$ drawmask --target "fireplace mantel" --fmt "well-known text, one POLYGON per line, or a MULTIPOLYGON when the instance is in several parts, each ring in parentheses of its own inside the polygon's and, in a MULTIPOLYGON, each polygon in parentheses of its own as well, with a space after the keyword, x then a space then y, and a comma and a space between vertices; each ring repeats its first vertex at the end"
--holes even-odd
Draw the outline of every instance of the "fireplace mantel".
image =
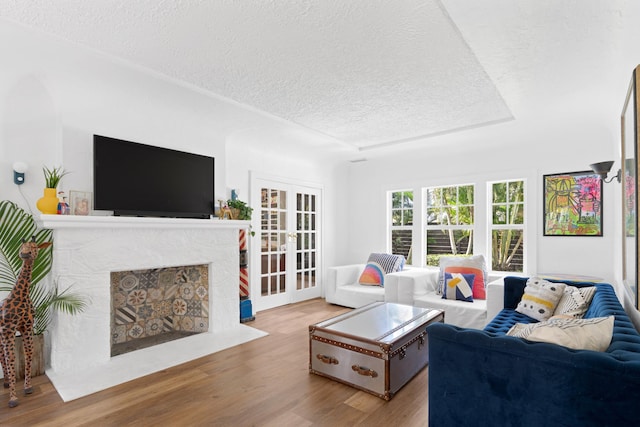
POLYGON ((87 310, 74 316, 58 312, 50 329, 48 346, 50 359, 47 374, 64 401, 71 400, 262 336, 263 332, 240 323, 239 300, 239 262, 238 231, 249 227, 249 221, 134 217, 41 215, 37 220, 39 226, 53 230, 53 265, 49 279, 56 282, 62 290, 70 285, 73 292, 86 296, 90 302, 87 310), (201 264, 209 265, 209 331, 120 355, 111 357, 111 311, 110 272, 201 264))
POLYGON ((145 217, 103 216, 52 215, 42 214, 39 218, 39 225, 43 228, 51 229, 74 228, 152 228, 175 229, 238 229, 249 228, 250 222, 241 220, 197 219, 171 218, 145 217))

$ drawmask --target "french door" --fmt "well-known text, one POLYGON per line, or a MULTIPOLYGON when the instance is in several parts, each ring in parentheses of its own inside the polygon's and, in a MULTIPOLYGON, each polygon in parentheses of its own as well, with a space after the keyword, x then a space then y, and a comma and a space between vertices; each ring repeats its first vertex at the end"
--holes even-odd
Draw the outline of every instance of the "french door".
POLYGON ((319 188, 304 186, 266 179, 252 177, 251 204, 254 209, 252 227, 255 234, 251 243, 251 296, 256 312, 267 309, 320 296, 320 232, 321 192, 319 188))

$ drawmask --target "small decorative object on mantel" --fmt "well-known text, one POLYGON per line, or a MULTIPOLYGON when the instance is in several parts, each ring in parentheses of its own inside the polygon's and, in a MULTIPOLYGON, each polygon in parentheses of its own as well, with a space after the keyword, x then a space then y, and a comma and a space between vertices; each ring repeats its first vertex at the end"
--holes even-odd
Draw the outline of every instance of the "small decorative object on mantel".
POLYGON ((75 191, 71 190, 70 193, 70 198, 71 202, 70 206, 71 214, 76 215, 86 216, 90 214, 92 203, 92 193, 83 191, 75 191))
POLYGON ((223 200, 219 200, 219 204, 218 217, 221 219, 234 219, 233 216, 232 210, 230 208, 223 200))
POLYGON ((43 171, 45 178, 44 196, 37 201, 36 206, 43 214, 56 214, 59 202, 56 189, 63 176, 67 174, 62 167, 54 167, 51 169, 43 166, 43 171))

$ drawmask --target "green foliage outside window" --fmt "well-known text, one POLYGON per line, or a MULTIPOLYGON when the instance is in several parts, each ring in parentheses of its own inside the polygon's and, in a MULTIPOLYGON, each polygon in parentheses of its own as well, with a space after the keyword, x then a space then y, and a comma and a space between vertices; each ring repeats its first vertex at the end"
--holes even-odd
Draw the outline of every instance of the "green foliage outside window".
POLYGON ((492 271, 523 271, 523 246, 524 234, 523 230, 524 220, 524 181, 509 181, 492 184, 492 222, 494 226, 505 226, 505 228, 494 227, 491 234, 492 243, 492 271))

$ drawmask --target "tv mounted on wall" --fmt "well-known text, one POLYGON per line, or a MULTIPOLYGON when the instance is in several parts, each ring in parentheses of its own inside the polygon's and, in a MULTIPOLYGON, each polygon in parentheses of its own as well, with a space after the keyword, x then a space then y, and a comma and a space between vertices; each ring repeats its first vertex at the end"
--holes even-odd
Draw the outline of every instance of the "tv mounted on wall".
POLYGON ((94 202, 94 209, 114 211, 114 215, 131 216, 145 216, 191 218, 209 218, 213 210, 214 190, 214 157, 195 154, 122 140, 94 134, 93 153, 94 202))

